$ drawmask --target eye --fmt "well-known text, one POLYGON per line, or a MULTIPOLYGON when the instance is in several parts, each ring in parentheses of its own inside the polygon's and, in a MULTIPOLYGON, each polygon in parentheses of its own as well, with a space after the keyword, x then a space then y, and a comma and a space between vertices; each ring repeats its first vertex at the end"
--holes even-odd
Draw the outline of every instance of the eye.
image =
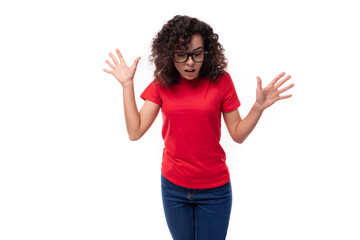
POLYGON ((186 54, 184 53, 176 53, 176 56, 182 58, 182 57, 186 57, 186 54))

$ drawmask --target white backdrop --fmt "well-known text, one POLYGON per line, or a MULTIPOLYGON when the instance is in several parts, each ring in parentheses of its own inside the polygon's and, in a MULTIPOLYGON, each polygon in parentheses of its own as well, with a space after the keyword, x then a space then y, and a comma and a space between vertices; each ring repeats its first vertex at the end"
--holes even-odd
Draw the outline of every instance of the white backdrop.
POLYGON ((265 112, 256 129, 242 145, 234 144, 223 124, 222 144, 226 152, 233 184, 233 207, 228 235, 229 240, 302 239, 360 239, 360 198, 359 109, 358 105, 360 49, 359 25, 360 17, 354 1, 311 0, 301 1, 276 0, 230 1, 168 1, 164 0, 142 1, 24 1, 2 1, 0 5, 1 44, 0 50, 0 239, 6 240, 17 239, 77 239, 170 239, 162 209, 160 186, 160 168, 163 144, 161 136, 161 114, 143 138, 136 142, 129 142, 124 121, 121 85, 111 76, 102 71, 109 53, 118 47, 129 64, 138 56, 142 56, 135 78, 135 92, 139 110, 143 103, 139 96, 152 79, 153 68, 148 59, 152 39, 165 23, 176 14, 189 15, 208 22, 219 35, 229 61, 228 70, 232 76, 241 102, 240 112, 243 117, 247 114, 255 100, 256 76, 260 76, 265 84, 282 71, 291 74, 295 87, 290 91, 294 97, 276 104, 265 112))

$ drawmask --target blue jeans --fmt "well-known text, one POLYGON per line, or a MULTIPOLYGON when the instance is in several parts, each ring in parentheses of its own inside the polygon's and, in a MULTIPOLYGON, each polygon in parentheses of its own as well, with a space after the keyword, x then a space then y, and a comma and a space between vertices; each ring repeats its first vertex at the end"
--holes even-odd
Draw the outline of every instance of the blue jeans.
POLYGON ((232 201, 232 194, 231 183, 229 182, 221 187, 208 189, 189 189, 174 184, 161 175, 161 183, 163 204, 166 220, 171 234, 174 240, 224 240, 226 237, 230 216, 232 201))

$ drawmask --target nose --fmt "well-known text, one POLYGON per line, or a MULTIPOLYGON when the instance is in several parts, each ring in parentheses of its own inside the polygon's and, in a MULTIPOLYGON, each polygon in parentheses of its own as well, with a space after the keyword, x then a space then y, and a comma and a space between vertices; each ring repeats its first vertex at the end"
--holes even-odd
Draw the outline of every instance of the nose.
POLYGON ((193 62, 192 56, 189 56, 188 60, 186 61, 186 65, 190 66, 194 65, 194 60, 193 62))

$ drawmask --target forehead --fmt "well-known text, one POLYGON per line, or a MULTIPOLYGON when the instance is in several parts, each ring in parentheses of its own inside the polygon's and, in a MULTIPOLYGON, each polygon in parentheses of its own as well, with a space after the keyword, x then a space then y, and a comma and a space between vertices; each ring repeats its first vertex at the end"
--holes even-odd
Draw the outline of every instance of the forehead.
POLYGON ((192 36, 191 41, 188 45, 204 46, 203 45, 203 39, 201 35, 200 34, 196 34, 192 36))
POLYGON ((191 41, 186 45, 187 49, 182 45, 182 41, 183 42, 185 41, 182 39, 180 39, 179 50, 191 50, 189 51, 196 49, 200 47, 204 47, 203 39, 201 35, 199 34, 195 34, 191 36, 191 41))

